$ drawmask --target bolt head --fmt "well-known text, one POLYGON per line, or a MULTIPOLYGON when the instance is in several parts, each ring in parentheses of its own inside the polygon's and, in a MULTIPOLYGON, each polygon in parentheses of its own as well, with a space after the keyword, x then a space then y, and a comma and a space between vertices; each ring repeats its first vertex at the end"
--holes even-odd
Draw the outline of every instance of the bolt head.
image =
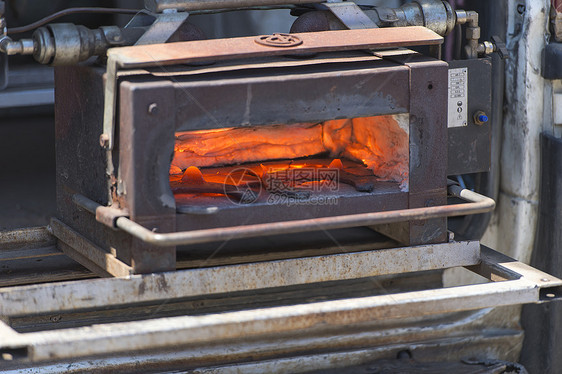
POLYGON ((103 134, 101 135, 99 140, 100 144, 103 148, 107 148, 109 145, 109 137, 107 134, 103 134))
POLYGON ((150 115, 154 115, 158 114, 159 109, 157 104, 155 103, 151 103, 148 108, 148 112, 150 115))
POLYGON ((489 118, 487 114, 486 113, 482 111, 479 111, 475 113, 473 119, 475 124, 480 126, 485 124, 485 123, 489 122, 489 118))

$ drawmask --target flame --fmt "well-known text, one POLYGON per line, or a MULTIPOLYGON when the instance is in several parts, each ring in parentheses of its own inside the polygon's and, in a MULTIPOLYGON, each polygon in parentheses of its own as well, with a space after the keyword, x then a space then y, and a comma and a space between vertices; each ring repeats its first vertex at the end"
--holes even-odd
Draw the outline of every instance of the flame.
MULTIPOLYGON (((170 175, 183 173, 182 181, 192 184, 206 183, 200 168, 217 167, 255 162, 264 162, 274 160, 291 160, 313 156, 320 157, 328 155, 334 159, 328 167, 343 170, 342 158, 362 163, 382 180, 387 180, 401 183, 403 189, 407 189, 409 169, 409 150, 408 119, 407 115, 369 117, 328 121, 321 123, 303 123, 287 125, 258 126, 246 128, 230 128, 181 132, 176 133, 175 153, 170 170, 170 175)), ((325 167, 320 165, 294 164, 289 163, 277 168, 272 165, 265 166, 262 164, 254 171, 262 177, 288 168, 325 167)))
POLYGON ((342 170, 344 169, 343 163, 342 163, 341 159, 334 159, 330 164, 328 167, 333 169, 337 169, 342 170))
POLYGON ((191 166, 185 170, 181 179, 182 182, 190 184, 201 185, 205 183, 205 180, 202 173, 201 172, 197 167, 193 166, 191 166))

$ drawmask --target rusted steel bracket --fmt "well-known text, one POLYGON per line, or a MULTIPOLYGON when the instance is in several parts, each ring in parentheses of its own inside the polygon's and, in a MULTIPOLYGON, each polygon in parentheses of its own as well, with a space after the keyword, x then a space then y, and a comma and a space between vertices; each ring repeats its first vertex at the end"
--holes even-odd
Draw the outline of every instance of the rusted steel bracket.
POLYGON ((158 43, 165 43, 181 26, 187 19, 189 15, 187 12, 175 12, 169 13, 158 14, 155 21, 145 33, 140 38, 134 45, 146 45, 158 43))
POLYGON ((332 12, 344 25, 350 29, 357 29, 378 28, 378 26, 372 19, 368 17, 358 5, 351 1, 347 2, 326 2, 322 4, 322 7, 326 8, 332 12))
POLYGON ((81 195, 77 194, 73 196, 73 202, 80 207, 95 215, 97 221, 111 228, 116 228, 116 222, 118 218, 123 217, 129 217, 129 212, 125 209, 119 209, 112 207, 106 207, 99 204, 81 195))

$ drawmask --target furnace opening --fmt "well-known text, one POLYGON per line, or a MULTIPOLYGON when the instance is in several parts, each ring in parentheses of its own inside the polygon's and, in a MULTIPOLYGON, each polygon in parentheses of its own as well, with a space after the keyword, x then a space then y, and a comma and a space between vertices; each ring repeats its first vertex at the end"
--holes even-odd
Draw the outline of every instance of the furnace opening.
POLYGON ((318 123, 306 123, 230 128, 177 132, 174 154, 170 169, 170 185, 178 203, 211 204, 215 200, 227 200, 247 204, 256 202, 262 194, 283 196, 301 200, 338 193, 343 185, 362 193, 376 193, 377 182, 394 182, 403 191, 408 191, 409 171, 409 116, 406 114, 335 120, 318 123))

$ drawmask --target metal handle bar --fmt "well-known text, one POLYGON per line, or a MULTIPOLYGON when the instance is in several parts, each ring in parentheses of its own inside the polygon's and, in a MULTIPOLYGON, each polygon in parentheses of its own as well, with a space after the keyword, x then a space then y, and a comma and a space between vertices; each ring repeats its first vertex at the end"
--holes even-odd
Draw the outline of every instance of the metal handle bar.
MULTIPOLYGON (((275 235, 299 233, 320 230, 328 230, 364 226, 370 226, 414 220, 421 220, 477 214, 491 212, 496 206, 495 200, 455 185, 448 186, 448 191, 451 196, 459 198, 468 202, 460 204, 370 213, 271 223, 188 231, 172 233, 156 233, 125 217, 118 217, 113 221, 116 227, 149 244, 162 247, 182 245, 198 244, 212 242, 275 235)), ((84 208, 93 213, 102 206, 82 196, 78 196, 73 200, 84 208)))

